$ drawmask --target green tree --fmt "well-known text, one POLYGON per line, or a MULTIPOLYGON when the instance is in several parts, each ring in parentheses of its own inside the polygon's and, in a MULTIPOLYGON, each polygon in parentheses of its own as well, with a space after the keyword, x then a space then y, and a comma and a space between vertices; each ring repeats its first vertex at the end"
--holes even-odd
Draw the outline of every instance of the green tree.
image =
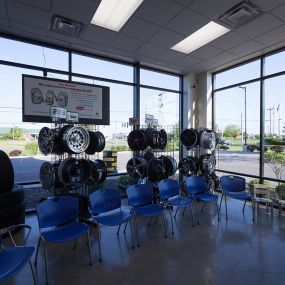
POLYGON ((271 151, 267 151, 269 152, 264 153, 264 162, 269 165, 269 166, 275 174, 276 178, 281 180, 285 178, 285 155, 282 153, 271 151))
POLYGON ((6 133, 2 136, 2 139, 13 140, 22 140, 23 138, 23 130, 19 127, 16 126, 16 127, 10 129, 10 131, 6 133))
POLYGON ((234 137, 234 138, 240 135, 241 133, 241 132, 238 126, 233 124, 231 124, 226 126, 223 134, 224 137, 234 137))

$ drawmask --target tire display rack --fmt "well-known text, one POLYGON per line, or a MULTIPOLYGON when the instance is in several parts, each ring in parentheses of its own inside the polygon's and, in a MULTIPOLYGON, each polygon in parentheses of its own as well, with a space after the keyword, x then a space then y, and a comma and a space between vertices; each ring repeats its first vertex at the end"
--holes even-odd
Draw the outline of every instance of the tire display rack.
POLYGON ((189 129, 185 129, 181 132, 180 137, 181 144, 188 153, 188 155, 180 160, 178 164, 178 168, 181 175, 185 177, 190 176, 205 176, 207 185, 207 190, 212 193, 219 188, 219 177, 215 174, 216 158, 216 149, 218 145, 219 139, 217 133, 209 129, 203 128, 196 129, 190 128, 189 129))
POLYGON ((156 126, 149 124, 147 125, 142 125, 138 126, 128 134, 128 144, 131 150, 133 150, 133 156, 127 163, 126 168, 129 175, 140 183, 145 183, 148 181, 155 184, 156 182, 174 175, 177 169, 177 163, 174 157, 175 147, 175 126, 156 126))

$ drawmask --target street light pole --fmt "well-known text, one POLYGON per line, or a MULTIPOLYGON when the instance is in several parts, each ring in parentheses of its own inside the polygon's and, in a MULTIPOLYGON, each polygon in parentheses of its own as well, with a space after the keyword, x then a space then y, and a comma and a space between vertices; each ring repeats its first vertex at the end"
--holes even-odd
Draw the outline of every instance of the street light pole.
POLYGON ((247 91, 246 86, 240 86, 238 87, 244 90, 245 101, 244 99, 245 118, 245 126, 244 124, 245 128, 245 145, 247 145, 247 91))

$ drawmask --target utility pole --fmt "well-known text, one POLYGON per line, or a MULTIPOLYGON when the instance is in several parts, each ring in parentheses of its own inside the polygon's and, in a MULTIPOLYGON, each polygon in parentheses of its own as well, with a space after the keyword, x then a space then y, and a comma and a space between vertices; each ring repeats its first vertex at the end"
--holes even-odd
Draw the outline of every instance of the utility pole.
POLYGON ((272 120, 271 116, 273 108, 274 107, 266 109, 267 110, 270 112, 270 116, 269 120, 270 124, 269 123, 270 127, 270 131, 269 135, 272 135, 272 128, 271 124, 272 120))
POLYGON ((244 101, 245 117, 245 141, 244 139, 245 143, 243 144, 247 145, 247 87, 245 86, 240 86, 238 87, 244 90, 244 98, 245 96, 244 101))
POLYGON ((242 123, 243 119, 242 112, 241 113, 241 143, 243 143, 243 124, 242 123))

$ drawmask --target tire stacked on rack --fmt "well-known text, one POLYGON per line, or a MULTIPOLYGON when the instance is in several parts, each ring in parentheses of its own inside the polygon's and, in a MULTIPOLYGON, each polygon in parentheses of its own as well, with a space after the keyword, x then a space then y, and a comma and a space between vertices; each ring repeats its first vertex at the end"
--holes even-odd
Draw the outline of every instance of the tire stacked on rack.
POLYGON ((16 224, 25 223, 25 198, 24 191, 19 189, 21 188, 14 186, 14 172, 12 164, 9 158, 6 153, 0 150, 0 170, 1 168, 0 177, 0 228, 5 228, 16 224))

